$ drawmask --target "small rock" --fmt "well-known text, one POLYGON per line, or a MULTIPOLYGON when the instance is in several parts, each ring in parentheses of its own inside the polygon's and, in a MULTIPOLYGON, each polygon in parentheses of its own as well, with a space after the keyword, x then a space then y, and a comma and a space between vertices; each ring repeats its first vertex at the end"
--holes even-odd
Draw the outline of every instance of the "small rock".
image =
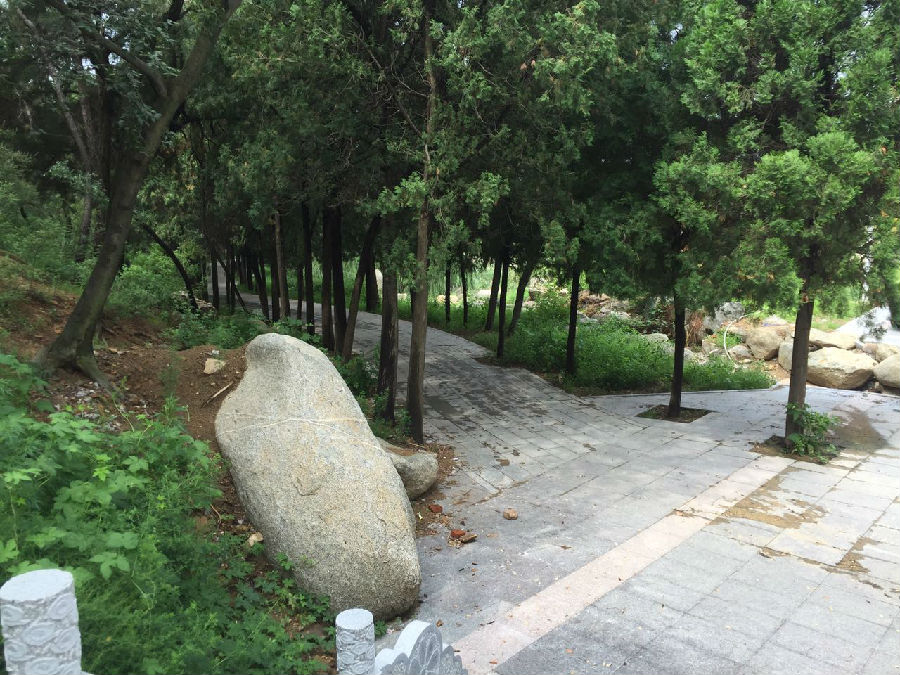
POLYGON ((205 362, 204 369, 204 374, 214 374, 220 372, 224 368, 226 364, 224 360, 212 358, 207 358, 205 362))
POLYGON ((409 499, 415 499, 428 491, 437 479, 439 468, 437 458, 434 454, 426 452, 419 452, 407 455, 402 453, 400 449, 379 438, 381 445, 386 451, 402 481, 409 499))
POLYGON ((466 531, 461 529, 452 529, 450 533, 450 539, 461 539, 466 533, 466 531))
POLYGON ((438 504, 430 504, 429 503, 428 508, 432 513, 436 514, 440 514, 444 511, 443 510, 442 506, 438 504))
POLYGON ((649 342, 653 343, 664 344, 668 343, 669 339, 667 335, 662 333, 651 333, 643 335, 643 338, 649 342))
POLYGON ((729 348, 728 352, 732 359, 739 362, 752 360, 753 355, 749 348, 744 344, 738 344, 733 347, 729 348))
POLYGON ((460 538, 459 536, 459 541, 464 544, 470 543, 476 540, 478 535, 473 532, 465 532, 460 538))
POLYGON ((249 548, 258 543, 263 542, 264 538, 261 532, 255 532, 249 536, 245 543, 245 545, 249 548))
POLYGON ((517 520, 518 516, 517 511, 511 508, 508 508, 503 511, 502 515, 504 519, 509 520, 517 520))

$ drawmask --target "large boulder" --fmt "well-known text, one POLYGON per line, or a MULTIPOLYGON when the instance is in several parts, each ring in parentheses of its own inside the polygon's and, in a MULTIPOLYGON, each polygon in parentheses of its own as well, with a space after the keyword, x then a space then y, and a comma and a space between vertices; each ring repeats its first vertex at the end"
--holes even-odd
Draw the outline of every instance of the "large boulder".
POLYGON ((724 324, 733 322, 738 320, 743 316, 745 312, 743 304, 739 302, 725 302, 724 304, 716 308, 713 314, 704 317, 703 324, 703 328, 710 333, 716 333, 724 324))
POLYGON ((833 347, 827 347, 809 354, 807 379, 811 384, 840 389, 854 389, 863 385, 873 376, 874 360, 862 353, 849 351, 833 347))
POLYGON ((284 553, 293 563, 298 582, 305 590, 329 596, 334 611, 363 606, 381 618, 390 618, 407 610, 417 599, 421 577, 414 537, 414 518, 405 490, 390 458, 373 435, 355 399, 327 357, 317 349, 289 336, 271 333, 258 336, 246 348, 247 369, 238 387, 223 403, 215 422, 217 442, 231 465, 231 472, 241 501, 256 528, 264 535, 268 556, 284 553))
POLYGON ((881 362, 896 354, 900 354, 900 347, 894 345, 878 342, 880 343, 863 343, 863 350, 871 356, 878 362, 881 362))
POLYGON ((427 452, 408 452, 383 440, 379 441, 386 451, 403 483, 407 495, 410 500, 416 499, 430 489, 437 479, 439 468, 437 458, 434 454, 427 452))
POLYGON ((828 347, 834 347, 846 350, 853 350, 856 346, 856 337, 852 334, 836 332, 827 332, 812 328, 810 331, 809 341, 811 345, 821 348, 828 347))
POLYGON ((778 351, 777 360, 778 364, 786 371, 790 372, 792 368, 792 362, 793 340, 789 339, 783 341, 779 347, 778 351))
POLYGON ((790 333, 790 327, 786 325, 781 326, 769 326, 757 328, 748 332, 745 341, 755 358, 765 360, 772 359, 776 357, 779 348, 782 342, 790 333))
POLYGON ((900 352, 889 357, 877 364, 873 370, 875 377, 881 385, 896 388, 900 388, 900 352))

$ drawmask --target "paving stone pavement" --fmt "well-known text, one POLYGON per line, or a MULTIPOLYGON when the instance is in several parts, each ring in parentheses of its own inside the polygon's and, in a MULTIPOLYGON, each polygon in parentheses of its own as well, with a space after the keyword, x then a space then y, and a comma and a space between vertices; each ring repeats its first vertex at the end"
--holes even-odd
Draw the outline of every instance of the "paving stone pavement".
MULTIPOLYGON (((454 524, 479 534, 476 542, 453 548, 444 529, 418 540, 423 576, 421 603, 408 618, 440 622, 445 641, 454 643, 470 672, 509 675, 537 673, 812 673, 900 674, 900 398, 810 387, 807 399, 814 409, 843 417, 849 424, 844 440, 857 443, 826 466, 757 454, 749 447, 782 430, 786 387, 762 391, 685 393, 684 405, 713 411, 689 425, 634 417, 638 412, 665 400, 665 396, 574 397, 519 369, 503 369, 479 363, 483 349, 458 337, 429 328, 426 363, 426 431, 429 439, 454 446, 459 466, 441 487, 441 503, 454 524), (505 508, 517 509, 518 520, 503 520, 505 508)), ((368 350, 377 345, 381 317, 361 313, 357 330, 357 349, 368 350)), ((401 378, 404 382, 410 325, 401 321, 401 378)))
MULTIPOLYGON (((810 387, 807 400, 817 410, 842 416, 864 447, 846 450, 827 466, 752 453, 751 445, 781 431, 787 390, 686 393, 685 405, 714 411, 688 425, 634 417, 639 412, 666 399, 665 395, 574 397, 523 370, 492 367, 475 360, 486 352, 466 340, 429 328, 426 364, 426 431, 431 440, 452 445, 460 462, 439 500, 453 522, 479 535, 477 541, 459 548, 448 545, 446 530, 418 540, 423 573, 421 603, 411 618, 441 622, 445 639, 452 641, 472 673, 495 672, 505 675, 549 673, 900 673, 900 398, 810 387), (505 508, 517 509, 517 521, 502 519, 505 508)), ((378 317, 363 317, 358 342, 363 350, 377 343, 378 317)), ((409 324, 401 323, 401 352, 408 346, 409 324)))

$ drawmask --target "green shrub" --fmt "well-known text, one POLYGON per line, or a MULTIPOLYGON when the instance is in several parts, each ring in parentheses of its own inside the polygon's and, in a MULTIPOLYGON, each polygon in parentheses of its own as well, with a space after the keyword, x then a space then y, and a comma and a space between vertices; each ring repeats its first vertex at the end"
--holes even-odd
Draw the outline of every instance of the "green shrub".
POLYGON ((112 287, 108 302, 109 307, 122 314, 133 315, 147 315, 158 309, 174 309, 176 305, 176 294, 184 288, 182 280, 175 269, 171 260, 156 248, 148 252, 137 252, 119 273, 112 287))
MULTIPOLYGON (((601 392, 628 391, 662 391, 670 386, 673 369, 673 357, 660 345, 647 340, 637 332, 631 322, 612 317, 601 322, 580 324, 576 336, 576 372, 563 378, 565 387, 601 392)), ((503 363, 523 366, 537 372, 562 374, 565 367, 565 356, 568 331, 568 310, 565 299, 549 295, 535 307, 524 311, 517 330, 505 342, 503 363)), ((684 388, 689 390, 768 388, 775 381, 759 367, 743 368, 724 358, 713 358, 707 364, 685 363, 684 388)), ((481 332, 471 336, 474 341, 492 350, 496 350, 497 336, 496 330, 489 333, 481 332)), ((441 321, 432 321, 433 325, 443 327, 441 321)))
POLYGON ((739 390, 768 388, 774 384, 774 379, 758 364, 754 364, 749 367, 738 366, 725 357, 711 356, 706 364, 692 363, 686 363, 684 367, 684 388, 690 390, 739 390))
MULTIPOLYGON (((188 349, 199 345, 210 344, 223 349, 232 349, 240 347, 258 335, 270 331, 262 319, 242 312, 237 312, 231 315, 201 315, 185 309, 180 315, 178 324, 166 334, 177 349, 188 349)), ((279 324, 283 329, 286 324, 279 324)))
POLYGON ((41 386, 26 367, 7 355, 0 355, 0 572, 4 578, 32 569, 58 567, 72 571, 76 580, 86 671, 106 673, 236 673, 309 672, 321 666, 310 654, 327 641, 293 634, 290 623, 328 619, 325 601, 300 594, 289 576, 279 573, 254 574, 254 551, 247 551, 241 538, 224 533, 200 534, 195 516, 207 510, 219 493, 215 482, 220 468, 210 460, 206 445, 185 435, 171 399, 160 416, 129 418, 130 429, 117 435, 68 412, 53 412, 44 420, 36 419, 25 406, 29 391, 41 386))

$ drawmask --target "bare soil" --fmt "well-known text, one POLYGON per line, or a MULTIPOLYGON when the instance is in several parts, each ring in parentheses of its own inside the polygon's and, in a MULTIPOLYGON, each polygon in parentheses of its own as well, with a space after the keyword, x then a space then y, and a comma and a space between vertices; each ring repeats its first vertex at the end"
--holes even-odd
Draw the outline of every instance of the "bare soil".
POLYGON ((678 416, 674 417, 668 416, 668 405, 661 404, 652 407, 637 415, 637 417, 663 420, 680 423, 689 423, 701 418, 711 411, 704 409, 686 408, 682 407, 678 416))

